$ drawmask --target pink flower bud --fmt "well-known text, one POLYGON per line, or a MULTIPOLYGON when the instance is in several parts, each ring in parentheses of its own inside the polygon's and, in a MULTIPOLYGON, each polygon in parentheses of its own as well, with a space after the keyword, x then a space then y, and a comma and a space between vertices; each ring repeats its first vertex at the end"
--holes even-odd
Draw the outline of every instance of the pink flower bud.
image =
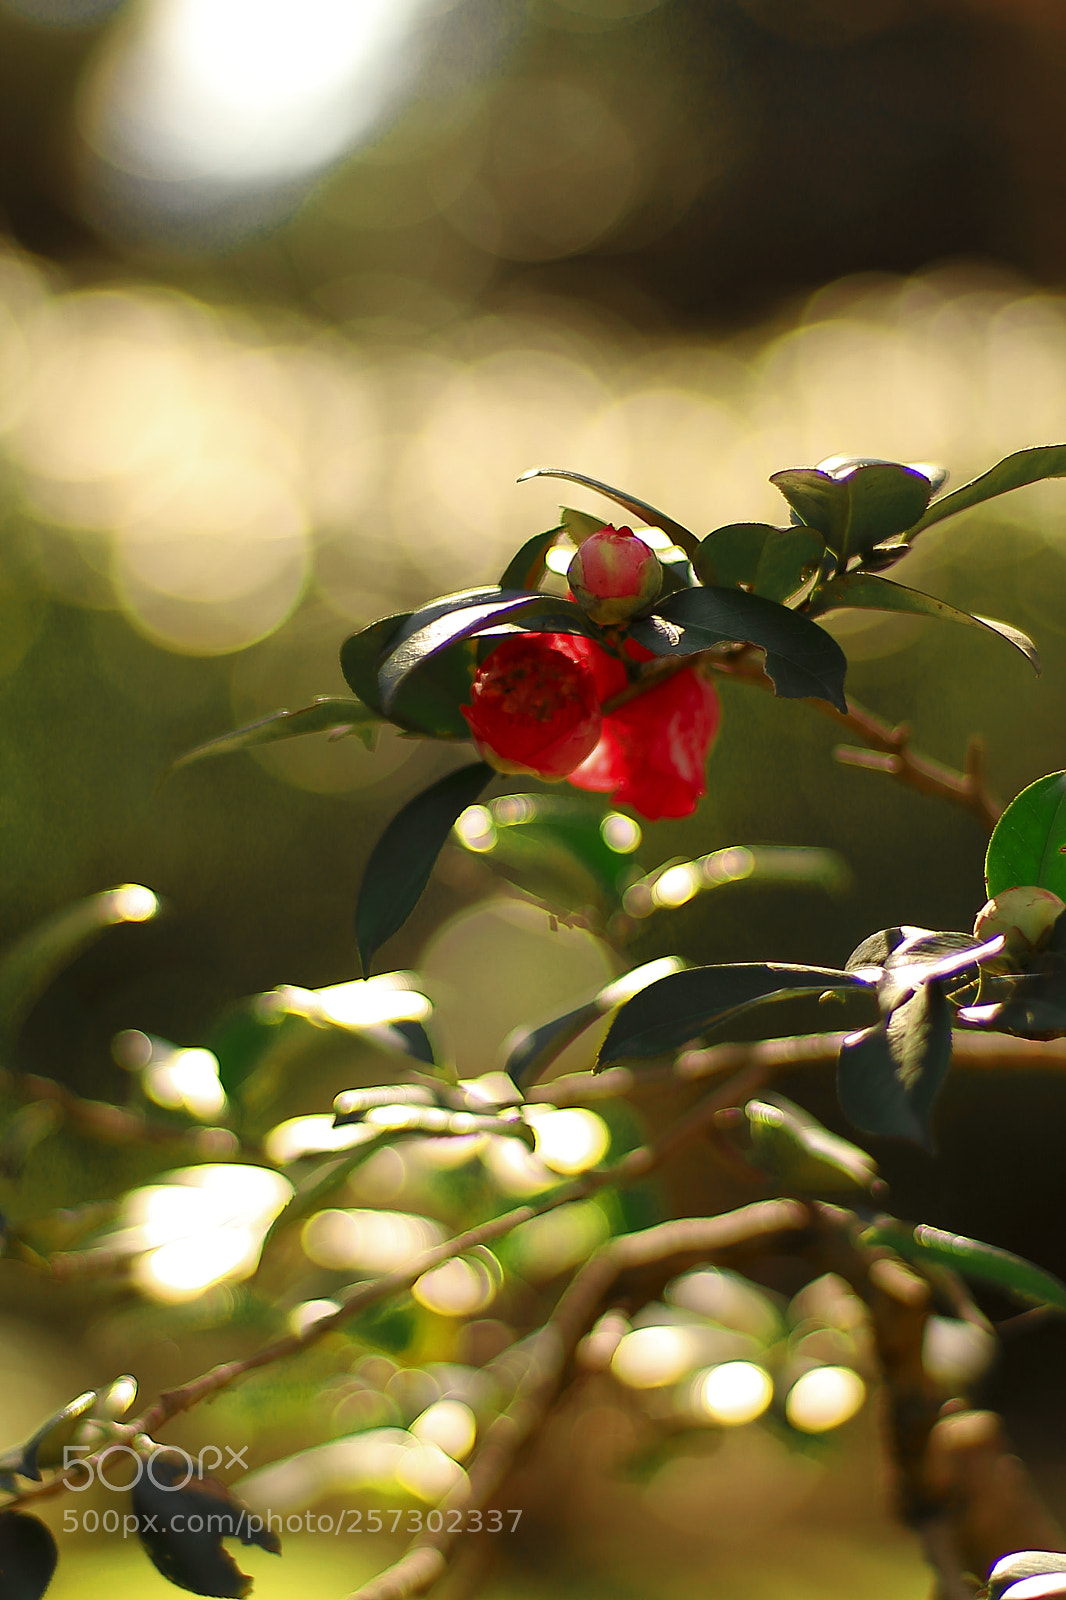
POLYGON ((1007 938, 1004 955, 1024 962, 1024 958, 1047 942, 1054 924, 1066 909, 1063 901, 1051 891, 1035 886, 1020 886, 1005 890, 985 905, 978 914, 974 926, 974 936, 986 941, 1001 933, 1007 938))
POLYGON ((618 529, 608 526, 583 541, 570 564, 567 575, 571 592, 592 620, 602 625, 623 623, 649 605, 660 592, 663 571, 652 549, 628 527, 618 529))

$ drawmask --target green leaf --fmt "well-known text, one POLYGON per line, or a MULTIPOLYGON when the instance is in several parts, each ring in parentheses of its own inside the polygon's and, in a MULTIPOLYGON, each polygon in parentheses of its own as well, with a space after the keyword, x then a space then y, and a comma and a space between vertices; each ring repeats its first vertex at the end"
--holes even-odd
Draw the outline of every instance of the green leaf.
POLYGON ((622 814, 593 809, 584 798, 551 794, 512 794, 490 802, 483 813, 476 813, 468 836, 466 819, 460 816, 456 831, 462 845, 480 855, 510 881, 543 899, 559 904, 566 913, 588 904, 606 915, 619 908, 624 891, 641 870, 632 853, 642 838, 638 827, 622 814), (612 846, 612 830, 624 830, 624 849, 612 846))
POLYGON ((588 513, 566 507, 560 507, 561 520, 571 541, 578 546, 586 539, 603 530, 606 525, 602 517, 596 517, 588 513))
POLYGON ((869 936, 854 949, 845 964, 845 970, 850 972, 868 968, 883 968, 889 956, 901 945, 912 938, 925 936, 933 931, 906 925, 882 930, 869 936))
POLYGON ((188 1457, 184 1452, 156 1449, 152 1456, 152 1470, 141 1473, 130 1492, 140 1541, 156 1569, 173 1584, 195 1594, 240 1600, 249 1594, 253 1581, 239 1570, 221 1540, 238 1538, 243 1545, 255 1544, 274 1554, 281 1554, 280 1539, 262 1517, 254 1517, 220 1480, 197 1473, 189 1482, 188 1457))
POLYGON ((281 710, 254 723, 214 738, 184 753, 172 763, 170 771, 174 772, 203 758, 225 754, 312 733, 345 731, 356 734, 368 749, 372 748, 381 714, 360 701, 343 697, 319 697, 313 704, 296 711, 281 710))
POLYGON ((877 1164, 869 1155, 848 1141, 832 1133, 802 1109, 780 1095, 770 1094, 761 1099, 749 1101, 744 1108, 751 1139, 751 1157, 780 1187, 795 1191, 818 1194, 870 1189, 877 1180, 877 1164))
POLYGON ((725 641, 749 643, 766 651, 765 669, 780 697, 825 699, 844 714, 848 711, 843 686, 848 663, 838 643, 809 618, 765 598, 734 589, 700 588, 673 594, 651 615, 630 626, 630 636, 660 657, 693 654, 725 641))
POLYGON ((1006 1250, 925 1224, 913 1226, 894 1218, 881 1218, 862 1235, 866 1244, 886 1244, 904 1258, 920 1265, 927 1263, 949 1268, 968 1278, 996 1287, 1025 1304, 1044 1306, 1066 1313, 1066 1284, 1045 1270, 1006 1250))
POLYGON ((993 898, 1013 887, 1035 886, 1048 889, 1066 901, 1066 771, 1043 776, 1023 790, 1007 807, 994 828, 986 854, 985 878, 988 897, 993 898))
MULTIPOLYGON (((579 634, 602 642, 604 634, 574 603, 549 595, 500 590, 491 599, 456 606, 413 631, 402 632, 379 668, 378 680, 382 702, 390 716, 407 681, 417 670, 422 671, 439 653, 460 642, 480 634, 514 630, 516 624, 520 631, 579 634)), ((412 627, 423 613, 416 613, 411 620, 412 627)))
POLYGON ((792 886, 820 889, 835 895, 851 886, 851 874, 846 862, 837 852, 814 847, 760 846, 729 846, 691 860, 674 860, 628 885, 623 899, 626 916, 640 920, 660 910, 669 911, 690 903, 696 896, 741 883, 762 886, 792 886))
POLYGON ((894 463, 875 463, 845 470, 841 476, 815 468, 792 469, 775 474, 770 478, 805 524, 818 530, 836 556, 841 570, 851 556, 864 554, 878 544, 910 529, 926 509, 933 488, 929 478, 919 471, 894 463))
POLYGON ((915 535, 938 521, 1015 489, 1035 482, 1066 475, 1066 443, 1029 448, 1009 455, 983 474, 933 503, 910 531, 915 535))
POLYGON ((854 1126, 863 1132, 905 1138, 931 1148, 930 1118, 933 1104, 951 1060, 951 1009, 938 981, 922 983, 907 999, 895 1006, 885 1021, 845 1040, 838 1059, 837 1086, 841 1108, 854 1126))
POLYGON ((1017 982, 1012 995, 998 1010, 993 1018, 997 1029, 1022 1036, 1040 1039, 1058 1037, 1066 1033, 1066 913, 1062 913, 1053 925, 1049 939, 1017 982))
POLYGON ((760 1003, 834 991, 863 990, 869 987, 863 979, 836 969, 778 963, 749 963, 692 968, 674 973, 646 987, 625 1004, 614 1019, 601 1048, 597 1070, 617 1060, 655 1056, 677 1049, 728 1019, 760 1003))
POLYGON ((566 525, 561 525, 534 536, 524 543, 511 559, 500 578, 499 586, 501 590, 513 590, 520 589, 535 591, 544 573, 547 553, 561 534, 567 531, 566 525))
POLYGON ((489 765, 478 761, 450 773, 410 800, 388 825, 371 852, 363 877, 355 917, 357 947, 364 974, 369 974, 373 955, 404 923, 426 887, 437 858, 459 814, 475 801, 495 774, 489 765))
POLYGON ((0 1051, 8 1049, 22 1020, 55 976, 107 929, 125 923, 141 923, 152 919, 160 909, 156 896, 144 886, 127 884, 99 893, 59 911, 11 944, 0 957, 0 1051))
MULTIPOLYGON (((471 647, 463 645, 439 655, 413 678, 386 713, 378 686, 378 667, 412 627, 412 617, 441 614, 432 606, 418 613, 405 613, 382 619, 345 641, 339 656, 345 679, 364 704, 400 727, 423 736, 441 739, 468 740, 470 731, 458 707, 467 701, 476 664, 471 647)), ((469 593, 484 596, 498 592, 492 588, 469 593)))
POLYGON ((54 1538, 47 1526, 37 1517, 18 1511, 0 1510, 0 1590, 5 1600, 40 1600, 50 1585, 58 1562, 58 1552, 54 1538))
POLYGON ((850 608, 912 614, 939 618, 980 628, 998 635, 1020 652, 1039 674, 1040 664, 1035 645, 1025 633, 997 620, 961 611, 941 600, 873 574, 856 571, 836 576, 819 589, 809 608, 809 615, 816 616, 833 609, 850 608))
POLYGON ((701 583, 709 587, 744 587, 768 599, 782 602, 798 591, 818 567, 825 550, 824 541, 807 527, 779 528, 759 523, 738 523, 716 529, 702 541, 692 564, 701 583))
MULTIPOLYGON (((987 1589, 987 1600, 1002 1600, 1009 1591, 1009 1587, 1025 1579, 1054 1575, 1055 1580, 1066 1583, 1066 1554, 1059 1552, 1026 1550, 1005 1556, 996 1563, 989 1575, 987 1589)), ((1029 1600, 1039 1600, 1039 1595, 1029 1591, 1029 1600)), ((1047 1591, 1052 1594, 1066 1592, 1061 1588, 1047 1591)))
POLYGON ((648 526, 656 527, 666 534, 691 558, 695 557, 700 542, 691 531, 654 507, 636 497, 572 470, 557 468, 534 468, 524 473, 516 480, 520 483, 542 476, 564 479, 581 485, 603 495, 617 504, 632 517, 648 526))
POLYGON ((535 1082, 551 1063, 590 1026, 604 1014, 602 1008, 595 1000, 535 1028, 525 1029, 512 1037, 510 1051, 503 1069, 519 1087, 535 1082))

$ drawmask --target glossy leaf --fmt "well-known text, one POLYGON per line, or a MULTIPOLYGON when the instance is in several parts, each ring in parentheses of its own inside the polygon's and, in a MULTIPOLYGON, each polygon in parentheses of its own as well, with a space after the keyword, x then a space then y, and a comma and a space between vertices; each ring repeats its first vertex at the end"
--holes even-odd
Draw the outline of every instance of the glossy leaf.
POLYGON ((906 925, 882 930, 869 936, 858 945, 848 958, 844 969, 850 972, 868 968, 883 968, 889 956, 903 943, 913 938, 925 936, 933 931, 906 925))
POLYGON ((603 495, 617 504, 632 517, 648 526, 656 527, 669 536, 690 558, 694 558, 700 542, 691 531, 654 507, 630 494, 572 470, 559 468, 535 468, 523 473, 517 481, 521 483, 539 477, 552 477, 574 482, 603 495))
MULTIPOLYGON (((1005 1556, 996 1563, 989 1575, 987 1587, 987 1600, 1003 1600, 1004 1595, 1009 1594, 1010 1587, 1027 1579, 1048 1576, 1066 1585, 1066 1554, 1053 1551, 1026 1550, 1005 1556)), ((1066 1592, 1060 1588, 1049 1590, 1052 1594, 1066 1592)), ((1038 1600, 1031 1593, 1028 1600, 1038 1600)))
POLYGON ((939 982, 923 983, 879 1025, 850 1036, 842 1045, 838 1061, 837 1086, 840 1106, 853 1126, 866 1133, 906 1138, 929 1148, 931 1144, 930 1112, 951 1060, 951 1010, 939 982))
POLYGON ((476 800, 495 774, 487 763, 476 762, 446 775, 407 803, 389 823, 371 853, 362 879, 355 917, 356 942, 364 974, 369 974, 373 957, 378 948, 401 927, 417 903, 428 882, 438 856, 461 812, 476 800))
POLYGON ((125 923, 141 923, 152 919, 159 911, 157 896, 141 885, 126 884, 89 897, 59 911, 29 931, 6 948, 0 958, 0 1049, 7 1048, 23 1019, 54 977, 109 928, 125 923))
MULTIPOLYGON (((378 668, 391 649, 407 635, 413 625, 412 616, 441 615, 439 608, 429 606, 417 614, 405 613, 380 620, 347 639, 341 649, 340 660, 345 679, 364 704, 404 729, 434 738, 468 740, 470 731, 458 707, 468 700, 475 665, 472 648, 462 645, 441 654, 416 674, 386 713, 378 682, 378 668)), ((485 597, 497 592, 494 588, 468 592, 485 597)))
POLYGON ((40 1600, 49 1587, 58 1563, 58 1552, 54 1537, 48 1527, 38 1518, 20 1511, 2 1510, 0 1514, 0 1593, 4 1600, 40 1600))
POLYGON ((751 1140, 751 1159, 783 1188, 793 1192, 816 1194, 869 1190, 877 1181, 877 1164, 865 1151, 831 1132, 809 1114, 781 1095, 769 1094, 744 1106, 751 1140))
POLYGON ((761 886, 814 888, 837 895, 851 886, 851 873, 844 859, 835 852, 814 847, 768 846, 729 846, 692 860, 673 861, 628 885, 624 898, 625 915, 640 920, 660 910, 673 910, 708 892, 714 892, 738 883, 761 886))
MULTIPOLYGON (((603 634, 574 603, 545 594, 501 590, 490 599, 457 606, 437 616, 415 631, 402 632, 382 661, 378 674, 381 700, 390 716, 407 681, 446 649, 477 635, 511 630, 517 625, 522 631, 577 634, 602 641, 603 634)), ((412 627, 422 613, 416 613, 411 619, 412 627)))
POLYGON ((171 772, 203 759, 318 732, 348 732, 357 735, 367 748, 372 748, 377 729, 382 719, 381 714, 358 700, 340 697, 319 697, 313 704, 296 711, 281 710, 252 724, 214 738, 184 753, 172 763, 171 772))
POLYGON ((783 602, 798 591, 817 568, 825 552, 824 542, 816 533, 805 527, 780 528, 760 523, 737 523, 714 530, 701 543, 692 564, 702 585, 716 587, 735 587, 741 585, 768 599, 783 602))
POLYGON ((924 1224, 913 1226, 893 1218, 879 1218, 877 1223, 863 1232, 864 1243, 888 1245, 901 1256, 919 1265, 926 1263, 949 1268, 970 1279, 996 1287, 1025 1304, 1047 1306, 1066 1314, 1066 1284, 1040 1267, 1004 1249, 924 1224))
POLYGON ((418 1084, 399 1084, 346 1090, 336 1096, 334 1102, 334 1126, 340 1127, 363 1122, 368 1111, 384 1106, 420 1105, 433 1107, 439 1103, 435 1094, 429 1086, 418 1084))
POLYGON ((626 817, 592 808, 585 799, 567 795, 515 794, 490 802, 483 827, 467 835, 465 818, 460 817, 456 831, 461 843, 490 863, 497 872, 520 887, 569 913, 587 905, 607 915, 618 909, 624 891, 640 870, 631 850, 611 847, 611 826, 626 830, 634 845, 640 842, 640 830, 626 817))
POLYGON ((172 1583, 195 1594, 240 1600, 252 1590, 252 1579, 240 1572, 232 1556, 222 1547, 223 1538, 239 1539, 245 1547, 254 1544, 274 1554, 282 1553, 279 1536, 265 1527, 263 1518, 252 1514, 220 1480, 195 1474, 189 1479, 189 1459, 183 1452, 153 1451, 151 1472, 143 1471, 131 1492, 132 1508, 138 1520, 138 1535, 154 1567, 172 1583))
POLYGON ((1008 456, 977 478, 935 501, 915 524, 912 532, 917 533, 929 526, 961 511, 1037 481, 1066 476, 1066 443, 1024 449, 1008 456))
POLYGON ((535 535, 523 544, 510 561, 501 576, 499 586, 501 590, 536 590, 545 570, 546 555, 562 533, 569 531, 563 524, 545 532, 535 535))
POLYGON ((816 463, 817 468, 835 478, 846 478, 857 468, 870 466, 901 465, 924 476, 930 484, 930 494, 938 492, 945 484, 949 476, 948 469, 941 465, 928 462, 916 462, 896 463, 883 458, 867 457, 849 457, 834 455, 816 463))
POLYGON ((537 1080, 550 1064, 589 1027, 603 1015, 602 1008, 596 1001, 592 1001, 546 1023, 536 1028, 523 1029, 511 1038, 511 1048, 504 1069, 517 1086, 526 1087, 537 1080))
POLYGON ((994 898, 1009 888, 1028 886, 1043 887, 1066 901, 1066 772, 1057 772, 1042 777, 1022 791, 1007 807, 995 825, 986 854, 985 879, 988 898, 994 898))
POLYGON ((832 991, 865 990, 869 987, 862 979, 836 969, 778 963, 749 963, 691 968, 670 975, 646 987, 620 1009, 612 1023, 599 1054, 598 1069, 619 1060, 655 1056, 677 1049, 728 1019, 764 1002, 832 991))
POLYGON ((964 612, 932 596, 905 587, 875 574, 856 571, 836 576, 819 590, 809 609, 809 615, 816 616, 833 609, 848 608, 901 613, 939 618, 981 628, 1002 638, 1026 658, 1039 674, 1040 668, 1039 656, 1031 639, 1023 632, 997 620, 964 612))
POLYGON ((726 641, 749 643, 765 651, 765 669, 780 697, 825 699, 843 713, 848 710, 843 687, 848 662, 836 641, 808 617, 762 597, 734 589, 702 588, 675 593, 658 607, 655 614, 636 622, 628 631, 637 642, 661 656, 690 655, 726 641))
POLYGON ((792 469, 772 475, 771 480, 805 524, 816 529, 837 557, 841 570, 851 556, 864 554, 883 541, 908 531, 924 513, 933 489, 930 480, 924 474, 901 464, 880 462, 854 468, 840 477, 817 468, 792 469))

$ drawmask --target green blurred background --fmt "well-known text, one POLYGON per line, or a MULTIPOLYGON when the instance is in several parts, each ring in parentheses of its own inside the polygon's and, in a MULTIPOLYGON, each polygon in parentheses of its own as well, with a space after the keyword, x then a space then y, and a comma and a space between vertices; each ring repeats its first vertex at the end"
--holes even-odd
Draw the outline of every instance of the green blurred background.
MULTIPOLYGON (((520 541, 557 520, 558 486, 513 482, 528 466, 557 463, 627 487, 702 533, 730 521, 782 518, 769 473, 838 453, 946 463, 956 484, 1012 449, 1066 437, 1066 22, 1037 0, 318 0, 5 0, 0 9, 0 750, 0 939, 75 898, 126 880, 151 886, 168 914, 112 933, 55 983, 24 1029, 23 1064, 95 1097, 124 1093, 110 1038, 127 1027, 192 1045, 223 1004, 284 982, 315 987, 356 977, 352 914, 363 863, 386 818, 455 756, 388 736, 375 754, 322 737, 165 776, 179 752, 242 721, 343 689, 336 652, 353 628, 442 592, 492 580, 520 541)), ((853 877, 846 894, 735 885, 647 923, 634 953, 703 959, 799 958, 837 964, 868 931, 898 922, 968 928, 983 898, 981 829, 964 814, 832 761, 836 731, 817 711, 728 686, 705 799, 693 819, 645 830, 644 865, 737 844, 825 845, 842 853, 853 877)), ((1030 631, 1045 661, 1042 680, 990 636, 910 619, 834 619, 858 701, 911 727, 923 751, 958 766, 970 733, 986 738, 990 784, 1004 798, 1066 761, 1066 487, 1052 482, 926 534, 900 579, 1030 631)), ((951 1084, 942 1106, 939 1159, 885 1147, 897 1210, 1017 1247, 1063 1273, 1061 1132, 1066 1089, 1023 1075, 951 1084)), ((426 962, 465 1072, 490 1070, 507 1029, 581 998, 613 969, 601 950, 561 961, 546 928, 466 964, 469 909, 492 885, 455 849, 385 961, 398 969, 426 962)), ((1061 1335, 1044 1329, 999 1373, 991 1394, 1055 1491, 1054 1438, 1063 1421, 1061 1335)), ((838 1127, 828 1080, 802 1086, 811 1106, 838 1127)), ((584 1561, 589 1594, 602 1576, 591 1540, 584 1561)))

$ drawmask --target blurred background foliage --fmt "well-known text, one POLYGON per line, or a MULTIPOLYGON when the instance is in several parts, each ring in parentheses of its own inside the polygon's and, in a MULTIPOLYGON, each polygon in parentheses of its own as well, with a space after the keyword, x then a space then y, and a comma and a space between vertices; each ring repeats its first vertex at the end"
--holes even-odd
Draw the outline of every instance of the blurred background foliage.
MULTIPOLYGON (((336 651, 353 628, 441 592, 492 580, 520 541, 557 520, 557 487, 513 482, 526 467, 558 463, 628 487, 696 529, 782 516, 769 473, 837 453, 945 462, 956 484, 1013 449, 1066 437, 1066 22, 1043 0, 208 0, 4 0, 0 8, 0 749, 0 938, 11 941, 46 913, 115 882, 150 884, 166 915, 109 933, 51 986, 22 1031, 19 1063, 96 1098, 124 1100, 130 1081, 111 1049, 121 1029, 197 1045, 224 1006, 284 983, 315 988, 355 977, 352 913, 363 862, 385 819, 454 757, 386 733, 375 752, 317 737, 164 776, 179 752, 240 722, 344 688, 336 651)), ((802 959, 837 965, 869 930, 899 922, 968 929, 981 902, 983 838, 974 820, 831 760, 835 730, 815 712, 727 685, 707 797, 694 818, 645 830, 643 867, 741 845, 827 846, 847 863, 849 887, 734 884, 641 922, 628 949, 634 960, 802 959)), ((1002 616, 1035 636, 1045 663, 1041 682, 991 638, 907 618, 856 615, 829 621, 851 658, 850 692, 881 715, 910 722, 923 750, 957 766, 971 732, 985 735, 991 783, 1005 797, 1066 761, 1066 487, 1052 482, 926 534, 900 576, 962 607, 1002 616)), ((491 1071, 509 1031, 584 1001, 618 970, 603 942, 506 898, 480 859, 455 845, 386 960, 419 971, 463 1076, 491 1071)), ((1053 1081, 954 1078, 942 1103, 939 1157, 879 1150, 897 1210, 1016 1247, 1062 1273, 1061 1090, 1053 1081)), ((667 1548, 678 1590, 706 1549, 703 1512, 682 1497, 612 1566, 619 1501, 592 1487, 567 1516, 548 1479, 525 1487, 591 1592, 660 1580, 667 1548)), ((878 1486, 837 1465, 820 1484, 774 1492, 800 1543, 842 1492, 875 1560, 845 1572, 873 1594, 920 1593, 921 1571, 878 1512, 878 1486)), ((1052 1455, 1061 1336, 1044 1329, 993 1383, 1018 1439, 1037 1458, 1052 1455)), ((145 1384, 213 1358, 212 1336, 175 1313, 156 1370, 144 1356, 159 1333, 94 1325, 88 1350, 144 1362, 145 1384)), ((13 1318, 29 1294, 21 1278, 5 1291, 7 1398, 74 1361, 62 1330, 42 1353, 37 1337, 56 1305, 40 1297, 32 1338, 13 1318)), ((65 1203, 113 1192, 116 1168, 91 1142, 51 1180, 65 1203)), ((323 1112, 352 1065, 347 1054, 272 1108, 278 1117, 323 1112)), ((656 1204, 702 1207, 718 1198, 690 1160, 656 1204)), ((309 1545, 332 1586, 356 1583, 355 1551, 309 1545)), ((836 1127, 830 1084, 811 1075, 791 1089, 836 1127)), ((287 1556, 285 1577, 263 1571, 258 1592, 313 1592, 287 1556)), ((754 1503, 729 1512, 734 1550, 760 1525, 754 1503)), ((82 1593, 68 1563, 55 1594, 82 1593)), ((782 1010, 773 1027, 810 1025, 782 1010)))

